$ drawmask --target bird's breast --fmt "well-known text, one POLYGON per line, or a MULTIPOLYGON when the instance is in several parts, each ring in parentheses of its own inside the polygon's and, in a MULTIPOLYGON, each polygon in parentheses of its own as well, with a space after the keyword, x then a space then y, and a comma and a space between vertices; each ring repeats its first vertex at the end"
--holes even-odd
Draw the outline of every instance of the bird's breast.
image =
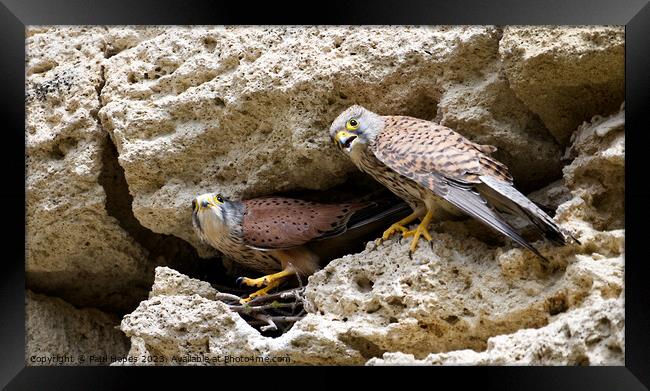
POLYGON ((367 173, 399 197, 405 200, 414 210, 416 205, 420 205, 423 198, 421 192, 421 186, 396 172, 377 159, 371 151, 367 149, 353 156, 351 155, 352 160, 359 169, 367 173))
POLYGON ((263 251, 253 249, 247 246, 239 234, 240 230, 234 229, 225 224, 215 216, 210 216, 209 212, 198 216, 203 240, 226 256, 248 268, 265 273, 277 272, 280 268, 279 262, 267 253, 263 251))

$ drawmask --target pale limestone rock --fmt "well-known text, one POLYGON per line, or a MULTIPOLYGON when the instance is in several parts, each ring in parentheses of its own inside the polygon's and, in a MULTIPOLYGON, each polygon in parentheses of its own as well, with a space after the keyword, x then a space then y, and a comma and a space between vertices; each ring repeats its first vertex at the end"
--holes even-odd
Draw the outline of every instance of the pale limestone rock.
POLYGON ((550 270, 542 270, 532 255, 471 220, 436 222, 433 247, 422 246, 409 261, 406 243, 391 242, 336 260, 310 279, 307 294, 311 313, 278 339, 263 337, 215 299, 216 291, 208 284, 160 267, 149 298, 122 321, 121 329, 132 339, 130 358, 141 364, 160 364, 140 357, 179 357, 180 364, 219 364, 215 358, 231 355, 289 357, 294 364, 361 364, 416 360, 420 363, 503 363, 511 358, 520 363, 571 364, 621 363, 624 349, 621 333, 624 256, 624 114, 585 122, 570 139, 578 124, 595 114, 613 113, 623 99, 623 29, 619 27, 583 27, 569 28, 476 26, 472 27, 265 27, 245 28, 223 27, 36 27, 27 29, 26 97, 27 191, 27 276, 29 285, 77 304, 130 310, 149 291, 154 266, 189 259, 181 238, 192 243, 204 258, 217 253, 198 242, 191 229, 189 202, 199 192, 219 190, 227 196, 246 197, 300 189, 326 190, 356 175, 356 168, 331 145, 326 131, 331 121, 346 107, 356 102, 382 114, 403 114, 437 120, 476 141, 498 146, 495 156, 509 166, 519 187, 525 192, 553 182, 530 197, 557 212, 556 220, 582 242, 559 249, 543 241, 535 244, 552 260, 550 270), (587 320, 611 308, 611 337, 589 337, 596 324, 587 320), (549 349, 540 341, 569 324, 572 337, 559 337, 549 349), (562 169, 561 150, 572 140, 564 159, 575 159, 562 169), (528 351, 521 341, 523 337, 540 338, 528 351), (201 363, 182 361, 188 357, 202 357, 201 363), (123 168, 127 184, 117 182, 123 168))
POLYGON ((137 362, 126 361, 121 364, 138 365, 222 365, 250 364, 269 365, 264 362, 257 362, 257 357, 274 357, 276 361, 288 356, 290 361, 275 362, 276 365, 299 364, 362 364, 365 360, 358 351, 337 339, 341 332, 340 322, 325 319, 310 313, 290 330, 278 338, 263 337, 238 315, 229 310, 225 304, 211 299, 217 292, 200 282, 165 267, 158 267, 156 271, 156 280, 149 299, 142 302, 134 312, 124 317, 120 329, 133 340, 129 357, 137 362), (241 357, 254 357, 252 361, 238 362, 234 361, 226 362, 231 357, 237 360, 241 357))
POLYGON ((98 115, 117 146, 130 191, 134 195, 133 210, 140 223, 158 233, 172 234, 193 243, 204 257, 215 252, 199 242, 191 228, 188 204, 198 193, 216 190, 230 197, 248 197, 298 189, 326 189, 343 182, 355 168, 333 146, 326 133, 331 122, 340 112, 355 102, 383 114, 406 114, 428 119, 438 118, 471 138, 499 146, 499 155, 525 185, 537 184, 560 174, 560 149, 536 117, 514 96, 500 67, 498 50, 500 29, 489 27, 332 27, 170 28, 156 37, 110 58, 106 63, 106 84, 102 92, 103 107, 98 115))
POLYGON ((574 27, 556 26, 511 26, 505 28, 500 43, 499 50, 510 85, 515 94, 535 113, 539 115, 544 124, 562 146, 567 145, 571 134, 579 124, 597 114, 606 115, 616 112, 620 104, 624 99, 624 52, 625 34, 623 26, 578 26, 574 27))
POLYGON ((143 237, 134 237, 134 219, 128 220, 130 209, 128 189, 117 181, 119 168, 108 135, 99 122, 96 114, 100 108, 99 92, 103 85, 103 64, 110 51, 115 52, 134 45, 157 31, 156 29, 80 27, 41 27, 27 29, 26 50, 26 268, 28 286, 83 306, 97 306, 111 310, 130 310, 144 297, 152 281, 153 267, 149 259, 149 251, 138 242, 143 237))
MULTIPOLYGON (((290 356, 293 364, 441 364, 445 365, 464 364, 499 365, 511 364, 580 365, 622 365, 624 361, 624 314, 623 291, 624 263, 624 229, 600 229, 582 218, 591 216, 601 210, 586 195, 593 187, 581 188, 595 172, 583 169, 598 157, 599 169, 616 173, 622 170, 619 160, 624 152, 616 141, 625 134, 622 123, 604 133, 602 124, 613 120, 596 118, 592 123, 582 125, 572 148, 580 153, 566 171, 565 181, 572 198, 559 206, 558 220, 582 242, 558 248, 541 240, 536 244, 551 261, 550 268, 543 270, 534 255, 508 242, 505 246, 490 246, 457 227, 464 224, 439 225, 431 246, 421 245, 410 260, 407 255, 408 245, 393 239, 379 246, 369 243, 365 251, 335 260, 309 278, 306 293, 308 315, 277 339, 263 337, 223 304, 210 299, 215 292, 168 269, 159 268, 151 297, 122 321, 121 329, 133 340, 132 357, 166 357, 167 363, 186 364, 172 358, 187 356, 203 364, 224 364, 214 361, 225 355, 290 356)), ((599 189, 600 199, 617 198, 622 182, 613 181, 599 189)))
POLYGON ((26 273, 29 285, 66 297, 74 295, 77 303, 85 304, 100 303, 106 306, 118 306, 133 299, 122 297, 123 284, 140 280, 146 256, 144 251, 106 210, 106 193, 101 183, 104 149, 107 145, 107 135, 99 124, 96 114, 100 107, 97 89, 102 85, 101 64, 104 59, 104 29, 98 27, 50 28, 30 33, 29 28, 27 42, 26 131, 27 169, 26 173, 27 241, 26 273))
POLYGON ((570 164, 564 167, 564 177, 568 187, 572 189, 574 200, 558 210, 558 219, 579 219, 586 222, 597 230, 618 229, 624 228, 625 206, 625 178, 624 174, 625 156, 624 108, 623 105, 618 113, 608 117, 595 116, 591 122, 584 122, 573 135, 574 142, 567 152, 568 156, 577 156, 570 164))
POLYGON ((117 328, 119 321, 117 317, 94 309, 78 309, 63 300, 37 294, 26 291, 26 321, 25 326, 26 336, 25 365, 30 366, 51 366, 64 365, 68 366, 85 365, 107 365, 121 357, 125 357, 128 351, 128 341, 125 337, 117 328), (80 361, 82 355, 85 361, 80 361))
MULTIPOLYGON (((561 174, 562 162, 560 158, 561 151, 537 116, 527 108, 511 89, 496 50, 495 49, 492 58, 484 64, 482 72, 450 85, 443 93, 438 104, 438 121, 479 143, 494 145, 499 149, 492 155, 507 165, 521 190, 536 189, 561 174)), ((496 36, 493 45, 498 43, 496 36)))
POLYGON ((557 316, 548 326, 537 329, 524 329, 512 334, 496 336, 488 339, 486 351, 478 352, 468 349, 443 353, 431 354, 422 360, 418 360, 411 354, 399 353, 385 353, 382 358, 372 358, 365 365, 624 365, 624 299, 604 299, 598 296, 594 296, 580 308, 557 316))

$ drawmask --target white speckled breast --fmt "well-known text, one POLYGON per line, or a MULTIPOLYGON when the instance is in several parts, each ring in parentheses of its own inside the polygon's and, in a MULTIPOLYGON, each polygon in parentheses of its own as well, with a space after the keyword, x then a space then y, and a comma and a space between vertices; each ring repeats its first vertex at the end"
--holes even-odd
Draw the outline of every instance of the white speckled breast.
POLYGON ((275 259, 267 252, 251 248, 245 245, 240 233, 241 229, 236 228, 242 223, 239 221, 231 221, 232 227, 228 226, 218 219, 212 210, 204 210, 197 213, 197 218, 200 224, 200 230, 195 227, 198 236, 204 241, 221 252, 228 257, 248 268, 267 274, 279 271, 281 268, 279 261, 275 259))

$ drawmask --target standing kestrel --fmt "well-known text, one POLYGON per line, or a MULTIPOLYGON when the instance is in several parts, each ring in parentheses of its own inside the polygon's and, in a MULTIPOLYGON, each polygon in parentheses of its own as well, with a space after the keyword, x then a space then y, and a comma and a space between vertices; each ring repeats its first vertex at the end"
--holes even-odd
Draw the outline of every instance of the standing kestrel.
POLYGON ((408 255, 413 253, 421 236, 431 242, 428 226, 434 214, 442 209, 455 214, 466 213, 525 247, 547 262, 538 250, 521 237, 499 212, 521 216, 532 222, 546 237, 560 244, 566 244, 569 238, 550 217, 513 186, 513 179, 506 166, 488 155, 497 150, 493 146, 476 144, 453 130, 433 122, 406 116, 382 116, 356 105, 347 109, 334 120, 329 131, 332 138, 342 151, 347 154, 358 168, 372 176, 409 204, 413 210, 412 214, 396 223, 383 233, 382 239, 386 241, 394 232, 401 231, 403 237, 414 236, 408 255), (423 215, 422 221, 415 230, 410 231, 404 226, 423 215))
POLYGON ((281 197, 269 197, 240 201, 230 201, 215 193, 208 193, 199 196, 192 201, 193 212, 192 221, 195 231, 199 238, 235 261, 251 269, 267 274, 257 279, 243 278, 237 280, 244 284, 257 287, 266 286, 241 301, 246 302, 278 286, 285 277, 296 274, 306 277, 318 270, 321 258, 334 254, 360 235, 367 235, 369 230, 405 215, 409 207, 402 203, 386 208, 377 208, 379 204, 372 202, 326 204, 281 197), (338 242, 326 242, 335 238, 338 242))

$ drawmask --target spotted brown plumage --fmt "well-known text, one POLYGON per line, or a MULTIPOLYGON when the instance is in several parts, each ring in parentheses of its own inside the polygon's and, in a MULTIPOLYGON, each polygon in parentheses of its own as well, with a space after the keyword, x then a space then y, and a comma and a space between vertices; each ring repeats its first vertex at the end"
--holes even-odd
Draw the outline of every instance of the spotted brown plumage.
POLYGON ((360 106, 352 106, 339 115, 330 126, 330 135, 355 164, 409 203, 414 211, 412 215, 391 226, 383 235, 384 240, 398 230, 405 236, 414 236, 409 253, 415 251, 420 235, 431 241, 427 226, 435 213, 442 209, 454 213, 464 212, 517 242, 546 261, 539 251, 524 239, 503 217, 501 213, 515 214, 528 219, 547 237, 563 244, 570 239, 549 216, 517 190, 513 184, 513 179, 505 165, 489 155, 497 150, 493 146, 474 143, 453 130, 433 122, 405 116, 381 116, 360 106), (403 226, 421 216, 423 222, 414 230, 410 231, 403 226))
POLYGON ((380 161, 401 174, 408 176, 426 174, 437 172, 448 178, 470 183, 480 183, 478 176, 483 175, 495 176, 511 183, 513 179, 505 166, 485 153, 497 151, 494 146, 476 144, 450 129, 432 122, 404 116, 385 116, 384 121, 384 128, 370 145, 370 149, 380 161))
POLYGON ((311 275, 318 269, 320 260, 319 254, 311 245, 317 242, 339 237, 348 230, 362 232, 364 228, 397 214, 403 214, 404 207, 396 206, 380 211, 361 216, 361 213, 376 206, 375 202, 327 204, 280 197, 265 197, 241 201, 231 201, 214 192, 198 196, 193 202, 192 224, 199 238, 235 261, 251 269, 267 274, 257 279, 241 278, 242 283, 251 286, 266 286, 248 297, 245 301, 264 294, 279 284, 283 278, 296 274, 305 277, 311 275))
POLYGON ((358 210, 369 205, 366 203, 324 204, 295 199, 275 197, 268 197, 242 201, 244 213, 242 223, 242 230, 244 241, 247 245, 258 248, 273 249, 289 248, 302 245, 310 241, 340 233, 345 227, 352 214, 358 210))

